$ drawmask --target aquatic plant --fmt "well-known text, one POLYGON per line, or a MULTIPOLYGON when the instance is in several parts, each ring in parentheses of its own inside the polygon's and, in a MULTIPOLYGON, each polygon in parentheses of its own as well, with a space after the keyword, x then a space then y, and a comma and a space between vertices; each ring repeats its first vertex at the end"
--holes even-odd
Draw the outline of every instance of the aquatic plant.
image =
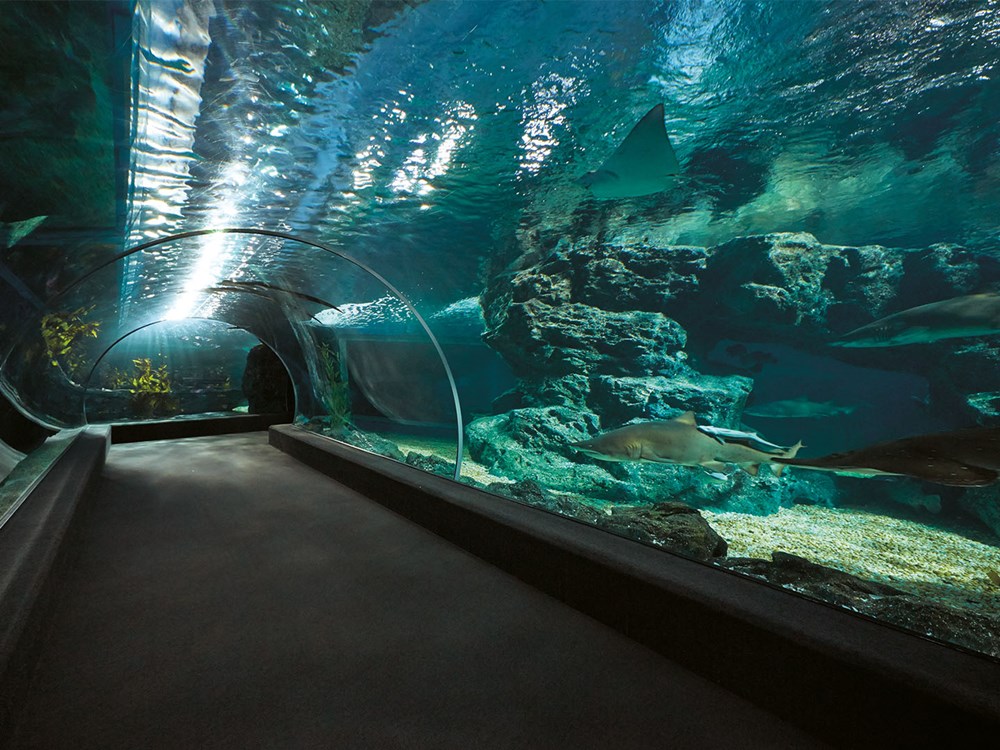
POLYGON ((137 358, 132 360, 134 372, 130 374, 120 370, 111 370, 105 378, 105 385, 109 387, 127 389, 130 394, 130 408, 134 417, 166 416, 177 413, 180 407, 178 401, 172 394, 171 380, 165 362, 154 368, 150 358, 137 358))
POLYGON ((41 321, 41 334, 44 341, 48 359, 53 367, 63 366, 71 373, 75 373, 85 361, 82 345, 85 338, 97 338, 101 322, 84 320, 84 316, 93 311, 93 307, 87 308, 82 307, 70 312, 56 312, 45 315, 41 321))
POLYGON ((329 427, 337 431, 350 423, 350 408, 349 387, 344 378, 339 355, 327 344, 320 344, 317 348, 321 381, 319 385, 321 395, 329 420, 329 427))

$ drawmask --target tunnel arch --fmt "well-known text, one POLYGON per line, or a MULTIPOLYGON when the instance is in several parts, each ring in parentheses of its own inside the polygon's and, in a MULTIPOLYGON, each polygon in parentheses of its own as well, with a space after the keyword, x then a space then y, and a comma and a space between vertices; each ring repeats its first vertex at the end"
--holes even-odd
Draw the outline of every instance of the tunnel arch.
MULTIPOLYGON (((162 318, 144 324, 133 329, 120 336, 105 348, 92 364, 82 384, 83 388, 83 394, 82 413, 85 424, 89 424, 87 409, 87 402, 92 386, 93 379, 100 365, 113 349, 130 337, 144 330, 167 323, 173 323, 178 321, 170 318, 162 318)), ((295 379, 291 377, 289 364, 277 349, 254 332, 245 328, 234 326, 245 331, 256 339, 262 345, 267 347, 281 363, 291 383, 293 391, 293 399, 298 400, 299 396, 297 392, 295 379)), ((199 321, 222 324, 233 326, 230 322, 220 318, 200 317, 192 316, 184 320, 199 321)), ((292 407, 292 413, 295 414, 295 403, 292 407)))
MULTIPOLYGON (((47 300, 45 307, 38 312, 37 319, 33 316, 23 321, 11 345, 4 354, 0 369, 0 375, 6 374, 12 353, 22 344, 32 323, 36 324, 48 313, 56 309, 56 303, 68 297, 71 292, 81 287, 103 270, 136 254, 170 243, 192 238, 214 235, 251 235, 274 238, 313 248, 348 263, 375 280, 404 306, 430 342, 444 372, 455 418, 456 456, 454 478, 460 480, 464 445, 464 427, 461 403, 452 369, 441 345, 424 318, 405 294, 381 274, 365 263, 326 245, 282 231, 245 227, 227 227, 195 230, 162 236, 131 247, 105 260, 61 288, 47 300)), ((101 359, 118 343, 136 331, 162 320, 162 318, 137 327, 119 338, 101 354, 101 359)), ((302 346, 300 334, 302 327, 295 324, 286 315, 284 319, 302 346)), ((3 376, 2 383, 5 391, 12 391, 3 376)), ((266 344, 259 333, 247 329, 254 336, 266 344)), ((92 369, 87 376, 88 384, 93 374, 92 369)), ((287 371, 289 364, 282 359, 287 371)), ((301 402, 296 392, 296 402, 301 402)), ((9 395, 17 396, 16 391, 9 395)))

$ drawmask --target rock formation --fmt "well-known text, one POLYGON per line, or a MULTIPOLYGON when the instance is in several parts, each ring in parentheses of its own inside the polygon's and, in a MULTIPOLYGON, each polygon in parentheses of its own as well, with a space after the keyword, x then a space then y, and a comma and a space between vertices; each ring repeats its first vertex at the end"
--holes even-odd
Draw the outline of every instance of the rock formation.
MULTIPOLYGON (((985 256, 951 244, 913 250, 878 246, 850 247, 827 245, 804 233, 783 233, 737 238, 712 248, 619 246, 588 236, 575 241, 546 239, 543 231, 525 230, 520 235, 520 253, 507 268, 493 273, 481 298, 486 326, 484 341, 508 361, 519 384, 494 402, 494 415, 477 420, 467 427, 470 454, 498 474, 516 480, 535 479, 547 487, 601 500, 654 503, 683 497, 698 506, 766 513, 796 502, 834 503, 836 482, 829 477, 790 472, 795 480, 774 481, 765 468, 757 479, 739 475, 722 484, 691 468, 596 462, 573 451, 570 443, 634 420, 669 419, 690 408, 702 423, 737 429, 758 377, 752 372, 714 365, 707 354, 722 339, 791 347, 828 362, 900 373, 926 384, 927 404, 916 403, 922 396, 902 397, 919 419, 943 429, 987 422, 1000 412, 1000 387, 994 379, 1000 351, 986 339, 881 349, 850 350, 826 345, 847 331, 897 310, 984 289, 997 270, 985 256)), ((876 503, 899 502, 934 509, 917 485, 903 493, 883 483, 867 482, 857 501, 876 503)), ((826 435, 838 450, 854 448, 861 437, 826 435)), ((887 436, 913 434, 912 422, 886 426, 887 436)), ((965 506, 1000 533, 993 514, 977 511, 981 502, 965 506)), ((869 427, 878 421, 862 414, 869 427)), ((777 425, 791 433, 788 421, 777 425)))

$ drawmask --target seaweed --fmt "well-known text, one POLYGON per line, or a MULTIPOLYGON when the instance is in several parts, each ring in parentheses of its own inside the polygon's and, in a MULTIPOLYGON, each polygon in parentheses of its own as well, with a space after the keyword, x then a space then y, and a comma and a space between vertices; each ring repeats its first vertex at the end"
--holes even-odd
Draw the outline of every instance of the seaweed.
POLYGON ((97 337, 101 326, 100 322, 83 320, 85 316, 93 311, 93 307, 87 308, 82 307, 70 312, 57 312, 46 314, 41 321, 41 334, 44 341, 47 355, 52 367, 63 367, 72 374, 76 373, 85 362, 85 356, 82 350, 84 339, 97 337))
POLYGON ((351 424, 349 388, 348 384, 344 378, 339 355, 327 344, 320 344, 317 348, 321 379, 320 387, 321 391, 321 397, 329 419, 329 428, 333 430, 339 430, 351 424))
POLYGON ((137 358, 132 360, 135 371, 131 374, 118 370, 111 370, 106 379, 106 385, 113 388, 125 388, 130 394, 130 406, 133 416, 143 418, 176 414, 180 409, 179 402, 172 394, 171 380, 165 362, 154 368, 150 358, 137 358))

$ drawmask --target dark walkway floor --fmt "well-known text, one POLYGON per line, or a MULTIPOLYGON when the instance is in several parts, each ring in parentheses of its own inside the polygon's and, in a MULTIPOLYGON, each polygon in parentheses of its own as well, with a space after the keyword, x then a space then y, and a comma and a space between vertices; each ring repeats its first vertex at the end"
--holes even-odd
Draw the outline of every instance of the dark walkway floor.
POLYGON ((817 744, 775 718, 513 578, 267 446, 264 433, 114 446, 105 469, 101 494, 84 526, 80 551, 38 667, 15 744, 16 748, 171 748, 669 748, 806 748, 817 744))

